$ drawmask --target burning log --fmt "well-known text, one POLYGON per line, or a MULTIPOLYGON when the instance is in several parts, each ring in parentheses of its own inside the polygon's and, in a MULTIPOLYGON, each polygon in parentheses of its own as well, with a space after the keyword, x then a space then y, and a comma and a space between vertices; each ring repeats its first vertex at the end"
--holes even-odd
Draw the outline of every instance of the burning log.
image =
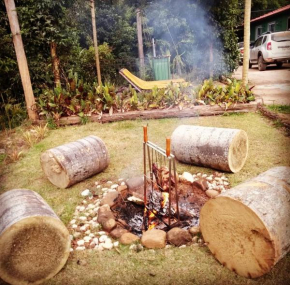
POLYGON ((218 128, 194 126, 182 125, 175 129, 172 135, 172 151, 177 159, 180 161, 191 164, 204 166, 231 172, 237 172, 241 170, 246 160, 248 151, 248 140, 246 132, 242 130, 234 129, 218 128))
POLYGON ((200 221, 201 231, 205 240, 208 244, 209 249, 218 260, 227 267, 242 276, 253 278, 261 276, 269 271, 290 249, 290 192, 289 188, 290 180, 290 167, 275 167, 265 172, 251 180, 235 187, 214 199, 210 199, 203 207, 201 211, 200 221))
POLYGON ((41 196, 31 190, 21 189, 15 189, 4 193, 0 197, 0 274, 1 278, 10 284, 24 285, 29 284, 39 284, 51 278, 60 271, 66 262, 70 251, 70 242, 69 233, 65 226, 41 196))
POLYGON ((107 149, 103 141, 99 138, 95 136, 89 136, 79 140, 44 151, 41 156, 41 165, 44 172, 50 182, 60 188, 66 188, 72 185, 104 170, 109 165, 109 158, 107 149))

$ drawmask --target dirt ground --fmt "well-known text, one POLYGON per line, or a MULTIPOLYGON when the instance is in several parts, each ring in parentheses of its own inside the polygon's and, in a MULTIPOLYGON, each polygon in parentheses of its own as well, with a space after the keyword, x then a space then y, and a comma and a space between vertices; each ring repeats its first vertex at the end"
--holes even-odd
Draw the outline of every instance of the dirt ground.
MULTIPOLYGON (((257 65, 253 65, 253 66, 249 71, 249 85, 251 86, 255 85, 253 91, 257 99, 261 99, 264 104, 269 105, 273 104, 290 105, 290 64, 288 63, 279 68, 275 65, 268 65, 266 71, 259 71, 257 65)), ((234 72, 233 76, 238 79, 242 79, 242 66, 238 66, 240 67, 234 72)))

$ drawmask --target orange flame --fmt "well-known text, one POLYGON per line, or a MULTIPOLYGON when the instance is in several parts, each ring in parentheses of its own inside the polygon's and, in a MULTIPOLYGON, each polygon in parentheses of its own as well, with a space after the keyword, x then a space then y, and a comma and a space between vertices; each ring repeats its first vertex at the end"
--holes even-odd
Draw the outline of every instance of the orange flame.
POLYGON ((169 199, 169 193, 165 192, 162 192, 163 201, 162 199, 161 203, 161 207, 164 208, 166 204, 169 199))

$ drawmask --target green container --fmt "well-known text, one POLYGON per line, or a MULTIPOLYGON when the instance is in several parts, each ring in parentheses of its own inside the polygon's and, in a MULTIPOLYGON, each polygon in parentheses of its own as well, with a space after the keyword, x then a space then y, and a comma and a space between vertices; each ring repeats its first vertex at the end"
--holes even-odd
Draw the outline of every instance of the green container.
POLYGON ((164 57, 160 57, 152 58, 153 69, 154 75, 155 80, 167 80, 171 79, 170 68, 170 56, 166 56, 164 57))

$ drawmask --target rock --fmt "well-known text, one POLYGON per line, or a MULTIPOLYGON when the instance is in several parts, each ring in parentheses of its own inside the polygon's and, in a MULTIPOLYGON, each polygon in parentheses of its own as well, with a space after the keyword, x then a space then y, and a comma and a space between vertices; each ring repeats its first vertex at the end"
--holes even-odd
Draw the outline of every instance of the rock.
POLYGON ((198 226, 194 226, 189 229, 189 233, 193 236, 198 234, 199 232, 200 234, 200 227, 198 226))
POLYGON ((74 239, 76 239, 80 237, 81 235, 81 233, 79 232, 75 232, 73 235, 74 239))
POLYGON ((186 245, 182 245, 180 246, 178 247, 180 248, 186 248, 186 245))
POLYGON ((146 247, 147 248, 153 249, 158 248, 164 248, 166 244, 166 232, 165 232, 161 230, 154 229, 144 232, 142 237, 141 240, 142 245, 146 247))
POLYGON ((92 232, 89 230, 88 230, 84 233, 87 235, 88 235, 92 232))
POLYGON ((193 176, 189 172, 185 172, 181 175, 180 179, 181 181, 188 184, 192 184, 194 180, 193 176))
POLYGON ((124 185, 122 185, 117 188, 118 192, 121 192, 128 189, 128 188, 125 184, 123 181, 124 185))
POLYGON ((113 184, 113 186, 112 184, 110 188, 112 189, 116 189, 120 186, 117 184, 113 184))
POLYGON ((118 198, 119 194, 119 192, 115 190, 111 192, 107 192, 109 193, 101 200, 100 204, 101 206, 107 204, 111 207, 112 206, 115 204, 115 200, 118 198))
POLYGON ((109 250, 113 248, 113 244, 111 243, 106 243, 102 244, 102 245, 104 249, 108 249, 109 250))
POLYGON ((119 246, 119 242, 117 241, 113 243, 113 245, 115 248, 119 246))
POLYGON ((144 201, 143 200, 138 198, 139 197, 131 196, 127 198, 127 200, 134 203, 138 205, 144 205, 144 201))
POLYGON ((205 191, 206 195, 211 198, 214 198, 219 195, 219 192, 215 190, 209 190, 205 191))
POLYGON ((121 186, 123 186, 127 184, 123 181, 122 183, 121 181, 121 186))
POLYGON ((202 190, 202 191, 206 191, 208 188, 208 183, 206 179, 199 178, 199 179, 193 182, 193 186, 194 186, 202 190))
POLYGON ((123 228, 118 227, 114 229, 110 232, 110 236, 115 239, 119 239, 123 234, 128 232, 129 231, 123 228))
POLYGON ((77 243, 78 246, 83 246, 85 242, 84 240, 78 240, 77 243))
POLYGON ((88 218, 84 216, 80 216, 79 219, 79 220, 84 221, 88 220, 86 219, 88 218))
POLYGON ((84 206, 80 206, 78 210, 81 212, 85 210, 85 207, 84 206))
POLYGON ((71 226, 72 225, 76 223, 76 220, 74 219, 70 221, 71 226))
POLYGON ((78 246, 76 249, 76 251, 81 251, 87 249, 83 246, 78 246))
POLYGON ((92 238, 88 236, 86 236, 83 238, 84 242, 88 242, 91 241, 92 238))
POLYGON ((130 191, 130 192, 135 190, 133 189, 137 189, 143 186, 144 184, 144 177, 142 176, 139 176, 131 178, 126 181, 127 186, 130 191))
POLYGON ((127 245, 132 244, 132 243, 140 240, 141 239, 137 236, 133 234, 128 232, 129 233, 125 233, 120 237, 119 242, 122 244, 127 245))
POLYGON ((97 238, 93 238, 93 243, 94 241, 95 245, 98 245, 99 243, 99 239, 97 238))
POLYGON ((73 224, 72 227, 74 229, 76 229, 78 226, 75 224, 73 224))
POLYGON ((106 235, 102 235, 99 239, 100 244, 101 243, 106 242, 106 241, 108 238, 106 235))
POLYGON ((197 237, 199 236, 194 236, 192 239, 192 240, 193 243, 197 243, 199 238, 197 237))
POLYGON ((84 197, 92 196, 92 194, 90 190, 89 189, 85 189, 87 190, 82 191, 81 196, 84 197))
POLYGON ((178 246, 184 245, 192 241, 192 237, 188 231, 183 229, 177 228, 172 228, 167 234, 167 241, 171 244, 178 246))
POLYGON ((105 231, 111 231, 116 225, 115 217, 110 209, 109 204, 108 206, 107 204, 100 207, 98 213, 98 220, 97 218, 98 223, 100 223, 102 227, 105 231))

